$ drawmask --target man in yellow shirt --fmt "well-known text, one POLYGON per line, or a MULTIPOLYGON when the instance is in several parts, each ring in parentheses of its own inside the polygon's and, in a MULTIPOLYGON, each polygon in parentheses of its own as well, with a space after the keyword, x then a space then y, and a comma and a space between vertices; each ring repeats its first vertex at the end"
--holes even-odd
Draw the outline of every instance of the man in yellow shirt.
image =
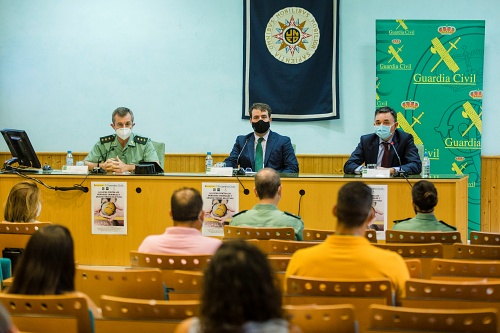
POLYGON ((372 189, 362 182, 355 181, 344 185, 339 191, 337 204, 333 208, 333 214, 338 220, 335 234, 330 236, 321 244, 295 252, 290 261, 285 274, 285 287, 286 285, 286 278, 292 275, 307 277, 335 279, 385 278, 390 279, 398 305, 405 292, 405 282, 410 278, 408 269, 402 257, 397 253, 375 247, 364 237, 367 227, 374 218, 374 211, 372 207, 372 189))

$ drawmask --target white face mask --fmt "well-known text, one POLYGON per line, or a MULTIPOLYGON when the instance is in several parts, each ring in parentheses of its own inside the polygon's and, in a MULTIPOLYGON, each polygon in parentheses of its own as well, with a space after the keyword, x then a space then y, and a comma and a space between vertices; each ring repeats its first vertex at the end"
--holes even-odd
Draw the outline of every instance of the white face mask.
POLYGON ((129 128, 119 128, 115 130, 117 135, 120 139, 125 140, 129 138, 132 132, 133 131, 129 128))

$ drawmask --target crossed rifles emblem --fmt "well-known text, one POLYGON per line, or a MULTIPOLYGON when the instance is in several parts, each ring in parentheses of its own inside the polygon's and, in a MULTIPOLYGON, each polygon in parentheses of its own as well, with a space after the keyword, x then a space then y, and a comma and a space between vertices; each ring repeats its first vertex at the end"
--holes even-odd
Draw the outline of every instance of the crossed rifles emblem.
POLYGON ((459 49, 455 46, 460 40, 460 36, 453 42, 449 42, 450 46, 447 51, 440 40, 436 37, 431 40, 432 45, 430 50, 433 54, 437 53, 440 57, 440 59, 430 71, 433 72, 442 61, 443 61, 452 72, 455 73, 459 70, 458 66, 451 56, 449 52, 453 49, 459 49))

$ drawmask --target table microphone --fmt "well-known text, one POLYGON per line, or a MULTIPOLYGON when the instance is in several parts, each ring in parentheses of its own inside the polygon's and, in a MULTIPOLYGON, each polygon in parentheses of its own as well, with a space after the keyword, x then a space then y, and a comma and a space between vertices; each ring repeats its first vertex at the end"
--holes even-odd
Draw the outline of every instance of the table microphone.
MULTIPOLYGON (((397 172, 397 176, 401 176, 405 178, 410 186, 411 188, 412 186, 407 177, 405 172, 402 168, 402 165, 400 157, 395 146, 394 142, 391 141, 390 144, 393 148, 398 159, 400 168, 398 174, 397 172)), ((396 177, 396 172, 395 175, 396 177)))
MULTIPOLYGON (((236 162, 236 167, 239 168, 239 159, 245 148, 250 138, 250 136, 249 135, 246 139, 244 144, 238 155, 236 162)), ((243 175, 246 173, 240 173, 240 170, 242 169, 238 169, 237 174, 243 175)))
POLYGON ((298 214, 297 214, 300 218, 300 214, 301 202, 302 196, 306 195, 305 194, 305 190, 301 189, 300 191, 299 189, 299 195, 300 195, 298 207, 298 214))

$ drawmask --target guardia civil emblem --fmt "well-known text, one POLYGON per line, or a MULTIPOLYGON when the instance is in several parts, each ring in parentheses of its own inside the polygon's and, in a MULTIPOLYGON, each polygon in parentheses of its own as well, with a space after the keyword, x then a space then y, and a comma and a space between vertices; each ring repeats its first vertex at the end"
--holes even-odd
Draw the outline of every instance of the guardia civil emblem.
POLYGON ((290 64, 299 64, 305 62, 313 56, 319 45, 320 35, 319 25, 313 15, 308 11, 299 7, 289 7, 280 10, 273 15, 266 26, 265 35, 265 41, 268 49, 272 56, 283 63, 290 64))

